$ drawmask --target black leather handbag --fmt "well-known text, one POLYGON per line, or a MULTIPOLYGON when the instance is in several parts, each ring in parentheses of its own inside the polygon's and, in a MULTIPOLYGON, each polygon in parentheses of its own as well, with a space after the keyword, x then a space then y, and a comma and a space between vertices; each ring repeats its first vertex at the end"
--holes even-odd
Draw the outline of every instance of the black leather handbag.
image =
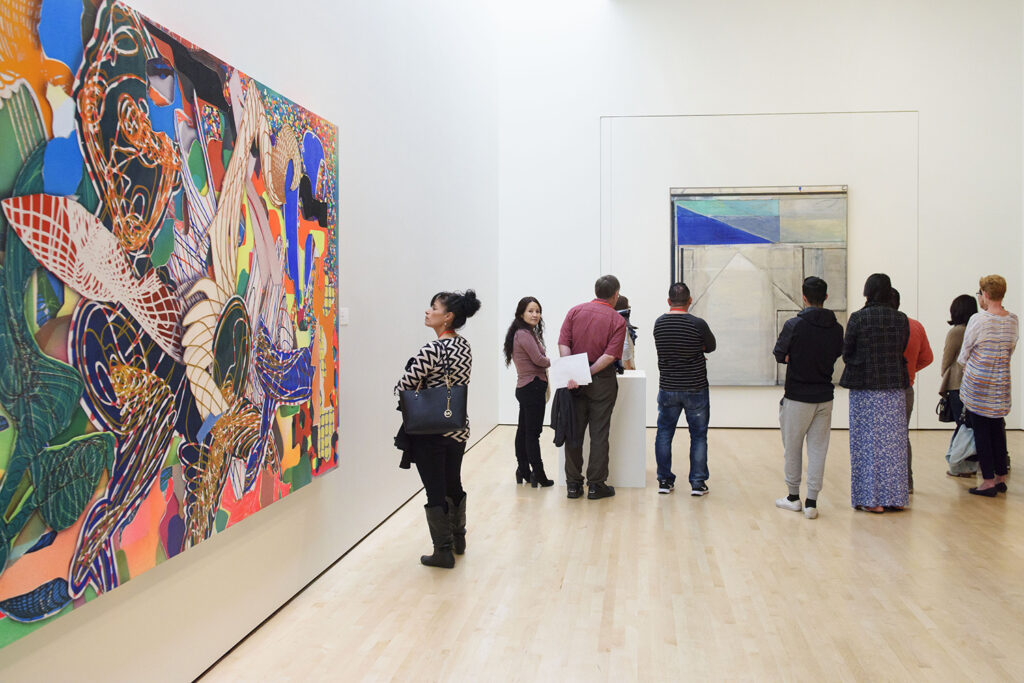
POLYGON ((936 407, 936 413, 939 421, 943 423, 950 423, 955 422, 955 417, 952 413, 952 410, 946 395, 942 394, 936 407))
POLYGON ((446 352, 445 375, 445 385, 423 389, 403 390, 399 391, 399 399, 405 432, 411 435, 421 435, 444 434, 465 428, 467 420, 468 385, 451 383, 448 370, 448 361, 446 352))

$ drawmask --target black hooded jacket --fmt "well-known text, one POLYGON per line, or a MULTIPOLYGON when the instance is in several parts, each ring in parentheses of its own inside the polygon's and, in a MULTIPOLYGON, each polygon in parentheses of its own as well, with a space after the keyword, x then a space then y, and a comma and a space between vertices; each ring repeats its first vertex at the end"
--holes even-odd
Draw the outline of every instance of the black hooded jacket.
POLYGON ((809 403, 824 403, 834 399, 832 377, 835 363, 843 349, 843 329, 830 309, 807 307, 786 322, 773 351, 778 363, 788 363, 785 385, 785 397, 791 400, 809 403))

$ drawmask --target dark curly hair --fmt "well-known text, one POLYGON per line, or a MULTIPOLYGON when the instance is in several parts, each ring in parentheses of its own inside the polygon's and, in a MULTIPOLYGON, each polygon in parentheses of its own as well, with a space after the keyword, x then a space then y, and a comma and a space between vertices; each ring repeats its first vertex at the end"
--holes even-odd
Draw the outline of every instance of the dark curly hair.
POLYGON ((522 317, 526 309, 530 303, 536 303, 542 314, 542 307, 539 301, 534 297, 528 296, 521 299, 517 306, 515 316, 507 331, 504 343, 504 354, 507 367, 511 362, 515 335, 519 330, 526 329, 532 331, 542 346, 544 346, 543 335, 543 318, 539 321, 536 327, 530 326, 522 317))

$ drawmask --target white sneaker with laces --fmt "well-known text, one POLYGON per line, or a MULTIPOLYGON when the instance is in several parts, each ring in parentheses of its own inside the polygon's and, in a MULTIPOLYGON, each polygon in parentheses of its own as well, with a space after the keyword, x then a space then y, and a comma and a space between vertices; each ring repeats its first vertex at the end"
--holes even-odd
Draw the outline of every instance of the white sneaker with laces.
POLYGON ((799 512, 803 508, 800 499, 792 501, 785 497, 775 500, 776 507, 787 510, 799 512))
POLYGON ((804 511, 804 516, 808 519, 816 519, 818 515, 817 507, 805 507, 803 511, 804 511))

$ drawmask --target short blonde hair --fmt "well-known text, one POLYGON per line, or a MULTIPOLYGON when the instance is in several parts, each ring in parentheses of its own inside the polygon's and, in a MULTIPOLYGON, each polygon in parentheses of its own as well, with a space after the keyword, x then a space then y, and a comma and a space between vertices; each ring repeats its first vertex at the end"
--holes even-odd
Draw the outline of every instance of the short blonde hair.
POLYGON ((994 274, 982 277, 979 281, 980 289, 986 293, 991 301, 1002 301, 1005 295, 1007 285, 1005 279, 999 275, 994 274))

